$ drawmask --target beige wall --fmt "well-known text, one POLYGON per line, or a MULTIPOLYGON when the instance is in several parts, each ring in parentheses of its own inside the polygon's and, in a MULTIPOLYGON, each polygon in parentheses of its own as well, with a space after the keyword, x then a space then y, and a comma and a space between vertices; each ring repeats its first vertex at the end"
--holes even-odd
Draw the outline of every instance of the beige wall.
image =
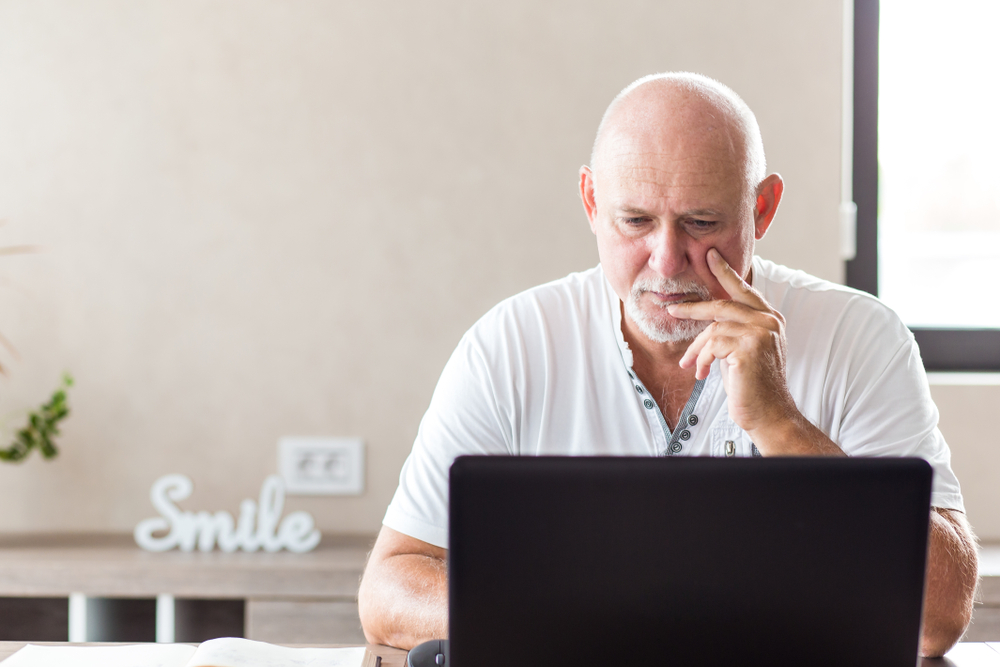
POLYGON ((64 368, 78 378, 58 460, 0 467, 0 530, 129 530, 151 511, 147 489, 160 474, 183 471, 196 481, 192 509, 235 509, 275 468, 276 441, 282 434, 357 435, 368 441, 368 488, 360 498, 289 499, 290 506, 311 510, 325 530, 375 531, 438 374, 460 334, 496 301, 524 288, 595 264, 597 255, 575 192, 577 167, 585 161, 603 107, 628 81, 655 70, 690 69, 720 78, 741 93, 758 114, 771 166, 787 178, 787 199, 760 253, 834 280, 843 274, 838 252, 841 3, 764 0, 468 3, 457 0, 355 2, 235 0, 0 0, 0 234, 0 243, 43 245, 42 255, 0 258, 0 330, 18 347, 20 360, 0 352, 11 374, 0 382, 0 410, 16 428, 22 411, 48 395, 64 368))
POLYGON ((961 483, 969 519, 982 541, 1000 542, 1000 454, 1000 443, 995 426, 1000 407, 1000 384, 990 386, 932 385, 932 394, 940 412, 940 429, 951 446, 953 467, 961 483))

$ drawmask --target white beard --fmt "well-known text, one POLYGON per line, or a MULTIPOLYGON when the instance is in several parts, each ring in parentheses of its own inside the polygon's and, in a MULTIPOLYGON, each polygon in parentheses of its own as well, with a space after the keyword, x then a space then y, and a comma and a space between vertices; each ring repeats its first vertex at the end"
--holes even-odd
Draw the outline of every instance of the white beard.
POLYGON ((681 293, 694 294, 701 300, 706 301, 711 299, 711 295, 707 287, 698 283, 668 280, 656 281, 647 279, 635 281, 625 304, 626 314, 634 321, 644 335, 655 343, 678 343, 692 340, 710 325, 709 321, 673 319, 666 310, 667 305, 656 304, 655 307, 662 309, 663 313, 661 317, 652 316, 643 311, 640 304, 640 298, 643 292, 651 291, 663 294, 677 294, 681 293))

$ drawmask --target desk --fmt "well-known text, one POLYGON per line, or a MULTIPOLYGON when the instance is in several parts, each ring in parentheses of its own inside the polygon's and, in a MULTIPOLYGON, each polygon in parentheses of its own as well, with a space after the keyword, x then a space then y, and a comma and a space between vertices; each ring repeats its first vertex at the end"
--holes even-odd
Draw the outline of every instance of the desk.
MULTIPOLYGON (((382 658, 381 667, 403 667, 405 664, 406 651, 385 646, 375 645, 368 645, 368 647, 372 652, 382 658)), ((14 653, 29 642, 0 642, 0 662, 14 653)), ((324 645, 312 644, 309 646, 330 647, 336 647, 345 645, 329 644, 324 645)), ((38 644, 47 644, 56 645, 55 643, 47 642, 31 642, 38 644)))
MULTIPOLYGON (((945 659, 931 660, 925 659, 921 660, 920 667, 1000 667, 1000 643, 961 643, 952 650, 945 659)), ((384 646, 368 644, 368 648, 374 653, 382 658, 382 667, 403 667, 405 663, 405 651, 384 646)), ((23 646, 26 642, 0 642, 0 662, 11 655, 23 646)))

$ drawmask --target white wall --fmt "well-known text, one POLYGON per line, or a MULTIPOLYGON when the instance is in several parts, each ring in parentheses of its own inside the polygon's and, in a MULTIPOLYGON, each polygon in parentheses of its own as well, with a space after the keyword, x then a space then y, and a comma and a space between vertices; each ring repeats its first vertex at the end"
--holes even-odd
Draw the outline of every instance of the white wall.
POLYGON ((940 413, 940 428, 952 449, 952 465, 961 483, 968 517, 981 540, 985 542, 1000 542, 1000 446, 996 430, 996 418, 1000 408, 1000 386, 937 385, 930 388, 940 413))
POLYGON ((628 81, 657 70, 688 69, 715 76, 735 88, 758 114, 771 166, 787 179, 786 199, 760 254, 834 280, 843 276, 838 251, 841 8, 839 0, 544 2, 467 3, 456 0, 347 2, 261 0, 0 0, 0 219, 0 244, 41 244, 43 254, 0 258, 0 330, 20 350, 20 361, 0 351, 11 374, 0 382, 0 411, 16 429, 20 412, 46 398, 64 369, 77 377, 59 459, 0 466, 0 530, 129 530, 152 511, 146 498, 151 481, 167 472, 186 472, 197 486, 189 508, 234 510, 275 467, 276 440, 288 434, 357 435, 368 441, 368 490, 361 498, 290 499, 291 506, 311 510, 326 531, 376 531, 440 369, 463 331, 495 302, 519 290, 596 263, 595 248, 576 195, 576 178, 605 105, 628 81))

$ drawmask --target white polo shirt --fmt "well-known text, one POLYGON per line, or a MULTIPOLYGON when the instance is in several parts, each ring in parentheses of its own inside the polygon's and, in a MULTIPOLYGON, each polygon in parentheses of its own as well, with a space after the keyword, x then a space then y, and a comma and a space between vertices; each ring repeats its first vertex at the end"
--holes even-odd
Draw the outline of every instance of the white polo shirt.
MULTIPOLYGON (((389 528, 447 549, 448 515, 448 471, 455 457, 462 454, 524 455, 749 456, 758 454, 746 433, 730 419, 717 361, 706 380, 697 384, 673 433, 632 369, 632 354, 622 336, 620 301, 599 266, 523 292, 496 305, 465 334, 443 371, 383 522, 389 528)), ((950 467, 950 451, 937 427, 938 418, 914 338, 895 313, 872 296, 754 257, 752 285, 786 318, 787 384, 800 412, 851 456, 920 456, 934 467, 932 505, 964 511, 959 484, 950 467)))

